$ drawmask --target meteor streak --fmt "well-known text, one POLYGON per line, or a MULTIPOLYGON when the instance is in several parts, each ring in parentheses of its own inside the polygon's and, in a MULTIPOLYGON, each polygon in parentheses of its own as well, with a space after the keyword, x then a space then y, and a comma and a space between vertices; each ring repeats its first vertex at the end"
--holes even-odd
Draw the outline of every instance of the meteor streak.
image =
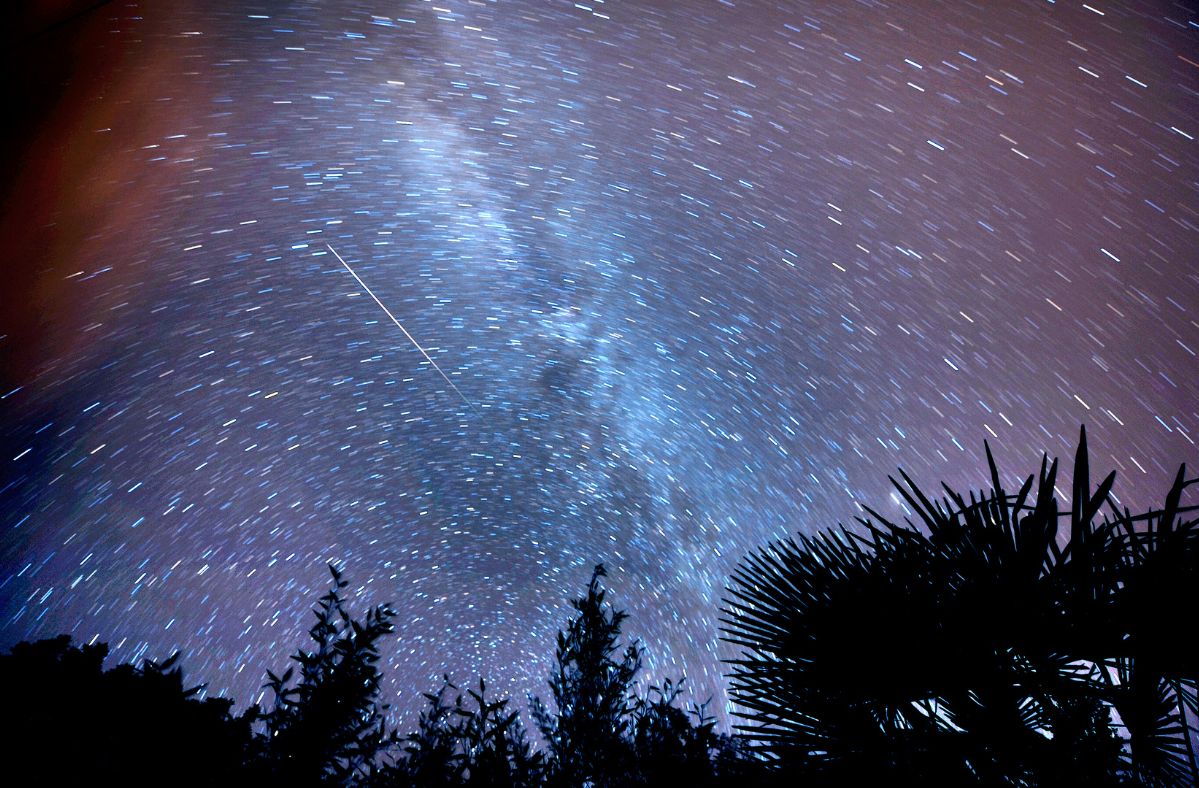
POLYGON ((471 410, 476 411, 472 404, 408 331, 350 266, 331 245, 326 244, 328 249, 351 274, 359 284, 372 298, 426 359, 471 410))

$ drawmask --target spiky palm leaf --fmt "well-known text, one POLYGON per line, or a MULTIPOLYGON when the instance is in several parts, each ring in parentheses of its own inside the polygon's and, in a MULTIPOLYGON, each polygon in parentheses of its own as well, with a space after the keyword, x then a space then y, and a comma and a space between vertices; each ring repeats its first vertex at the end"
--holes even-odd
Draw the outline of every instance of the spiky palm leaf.
POLYGON ((945 486, 943 499, 931 499, 905 473, 893 483, 914 515, 901 526, 867 508, 860 533, 843 529, 778 542, 746 558, 734 573, 724 608, 724 639, 743 650, 732 662, 731 689, 746 722, 742 730, 779 760, 844 775, 867 762, 880 764, 884 773, 924 779, 993 779, 1020 784, 1069 772, 1078 778, 1089 765, 1093 780, 1115 772, 1118 747, 1107 720, 1107 706, 1128 706, 1132 746, 1131 762, 1137 774, 1175 783, 1188 763, 1186 703, 1194 699, 1194 655, 1179 656, 1178 623, 1165 602, 1195 594, 1194 524, 1179 524, 1183 472, 1148 528, 1126 514, 1097 519, 1110 498, 1114 472, 1092 491, 1084 430, 1075 459, 1070 507, 1061 512, 1054 493, 1058 462, 1044 458, 1038 474, 1025 480, 1015 495, 1005 492, 988 445, 991 489, 964 496, 945 486), (1116 657, 1135 659, 1174 689, 1166 696, 1180 712, 1163 717, 1160 693, 1099 680, 1116 657))

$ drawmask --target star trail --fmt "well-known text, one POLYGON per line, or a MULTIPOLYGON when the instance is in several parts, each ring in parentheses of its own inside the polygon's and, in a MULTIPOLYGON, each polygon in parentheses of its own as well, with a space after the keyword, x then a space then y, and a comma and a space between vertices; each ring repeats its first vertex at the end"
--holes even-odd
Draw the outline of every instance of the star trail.
POLYGON ((612 597, 649 650, 646 679, 686 673, 694 699, 726 704, 717 618, 727 576, 743 554, 772 539, 852 522, 862 503, 903 516, 886 478, 901 466, 922 485, 982 486, 986 439, 1010 479, 1035 471, 1042 452, 1067 456, 1085 422, 1096 468, 1118 470, 1117 496, 1131 507, 1159 501, 1180 462, 1195 463, 1199 413, 1199 236, 1199 17, 1183 2, 882 2, 330 0, 326 2, 111 2, 26 39, 6 63, 29 87, 4 169, 0 424, 0 645, 67 632, 80 641, 109 641, 115 660, 161 657, 182 648, 188 677, 248 704, 301 644, 331 561, 344 568, 354 609, 389 601, 399 613, 384 664, 394 710, 411 714, 444 673, 523 697, 543 690, 555 635, 596 562, 607 563, 612 597))

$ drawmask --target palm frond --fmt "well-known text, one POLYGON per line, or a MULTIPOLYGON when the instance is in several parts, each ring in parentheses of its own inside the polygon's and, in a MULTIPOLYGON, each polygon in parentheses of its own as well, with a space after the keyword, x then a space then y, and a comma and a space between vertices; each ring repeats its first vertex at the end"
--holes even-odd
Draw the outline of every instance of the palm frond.
POLYGON ((929 780, 952 775, 1026 783, 1087 774, 1099 782, 1116 773, 1119 747, 1108 710, 1116 709, 1129 738, 1128 770, 1165 784, 1196 772, 1192 737, 1199 659, 1181 646, 1179 611, 1199 608, 1199 530, 1180 499, 1189 482, 1181 469, 1161 511, 1137 518, 1114 508, 1114 471, 1092 488, 1085 429, 1075 454, 1069 508, 1063 511, 1054 492, 1059 463, 1044 455, 1037 475, 1025 478, 1015 494, 1005 492, 990 445, 984 445, 990 488, 962 494, 943 484, 943 497, 928 496, 902 469, 891 481, 913 517, 901 526, 866 505, 857 532, 842 528, 780 541, 747 556, 732 574, 722 610, 721 637, 741 650, 729 663, 731 696, 740 707, 742 733, 778 761, 820 770, 848 768, 869 752, 892 778, 929 780))

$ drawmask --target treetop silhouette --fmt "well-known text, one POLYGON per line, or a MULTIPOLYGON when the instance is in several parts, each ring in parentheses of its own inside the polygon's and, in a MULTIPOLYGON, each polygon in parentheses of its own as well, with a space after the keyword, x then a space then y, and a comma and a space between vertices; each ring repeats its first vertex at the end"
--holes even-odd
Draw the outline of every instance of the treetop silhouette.
POLYGON ((1061 511, 1054 493, 1059 464, 1044 457, 1040 471, 1009 494, 986 446, 991 488, 964 496, 944 485, 941 499, 929 497, 901 470, 901 481, 891 480, 913 515, 900 525, 866 506, 860 532, 843 529, 777 542, 747 557, 734 573, 724 608, 724 639, 743 650, 732 662, 731 694, 744 707, 742 732, 785 768, 833 780, 1103 784, 1119 780, 1174 785, 1199 783, 1194 747, 1197 653, 1181 644, 1184 619, 1199 601, 1199 529, 1180 499, 1189 482, 1182 466, 1162 508, 1134 516, 1112 499, 1114 471, 1092 489, 1085 431, 1080 434, 1068 508, 1061 511))
POLYGON ((0 754, 20 782, 221 785, 251 784, 492 788, 631 788, 638 786, 944 784, 1181 786, 1199 784, 1199 651, 1189 647, 1186 620, 1199 605, 1199 507, 1182 502, 1192 480, 1181 467, 1160 508, 1133 515, 1113 497, 1114 472, 1092 485, 1084 430, 1074 460, 1068 506, 1057 498, 1058 462, 1043 458, 1039 471, 1009 492, 986 445, 990 489, 930 496, 901 471, 895 485, 909 513, 901 524, 867 507, 857 526, 779 541, 748 555, 734 572, 723 607, 722 638, 741 650, 729 663, 730 690, 742 722, 733 737, 718 733, 705 705, 681 706, 684 679, 667 679, 638 691, 644 647, 622 636, 627 615, 609 602, 604 565, 597 565, 557 639, 547 701, 530 696, 530 709, 540 740, 532 742, 511 699, 492 696, 483 678, 461 690, 446 676, 406 736, 394 729, 381 696, 381 649, 396 614, 385 604, 351 616, 340 571, 331 565, 332 587, 317 601, 309 642, 281 675, 266 671, 273 704, 234 716, 230 699, 203 698, 202 687, 186 687, 178 656, 104 670, 105 645, 72 646, 68 637, 18 645, 0 659, 0 690, 22 724, 0 742, 0 754))
POLYGON ((268 684, 274 695, 274 706, 260 716, 266 728, 270 769, 275 778, 284 781, 318 776, 323 781, 341 784, 372 773, 381 755, 395 743, 394 734, 388 731, 384 714, 387 705, 380 703, 379 640, 391 632, 394 613, 386 604, 369 609, 362 622, 350 617, 341 592, 348 585, 337 568, 331 564, 332 587, 319 601, 314 613, 317 621, 308 632, 316 647, 291 656, 300 668, 296 683, 290 684, 296 669, 290 666, 280 677, 267 670, 268 684))

